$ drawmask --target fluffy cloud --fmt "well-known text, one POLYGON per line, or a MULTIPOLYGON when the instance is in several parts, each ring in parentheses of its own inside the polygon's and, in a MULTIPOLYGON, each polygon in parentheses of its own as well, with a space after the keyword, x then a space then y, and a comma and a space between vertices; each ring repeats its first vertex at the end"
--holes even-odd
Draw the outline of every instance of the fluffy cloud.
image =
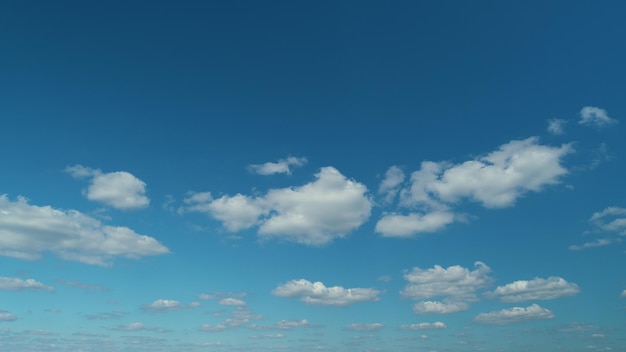
POLYGON ((391 214, 384 215, 377 223, 375 227, 375 231, 381 234, 385 237, 409 237, 415 235, 416 233, 433 232, 443 229, 447 225, 455 222, 455 215, 447 211, 434 211, 426 214, 410 213, 409 215, 391 214))
POLYGON ((66 171, 76 178, 90 178, 90 184, 83 194, 90 200, 100 202, 121 210, 139 209, 145 207, 149 204, 150 200, 145 194, 146 183, 141 180, 130 173, 123 171, 104 173, 98 169, 93 169, 79 165, 66 167, 66 171))
POLYGON ((185 210, 205 212, 223 223, 224 227, 232 232, 257 226, 260 237, 266 239, 278 239, 310 245, 322 245, 328 243, 334 239, 344 237, 352 231, 362 225, 369 217, 372 203, 366 194, 368 189, 362 184, 348 179, 333 167, 324 167, 315 175, 316 180, 302 186, 270 190, 264 196, 252 197, 239 194, 232 196, 224 196, 218 199, 209 198, 204 192, 203 197, 193 195, 185 200, 186 204, 185 210))
POLYGON ((179 301, 173 300, 162 299, 158 299, 151 303, 144 306, 144 310, 152 312, 164 312, 169 311, 180 310, 184 308, 179 301))
POLYGON ((33 279, 29 279, 25 280, 17 278, 0 277, 0 290, 9 290, 13 291, 22 290, 35 290, 54 291, 53 287, 45 285, 33 279))
POLYGON ((577 284, 568 282, 562 278, 558 277, 549 277, 548 279, 536 278, 532 280, 521 280, 510 283, 506 285, 497 287, 494 291, 488 294, 488 296, 496 298, 504 302, 519 302, 533 300, 548 300, 578 294, 580 290, 577 284))
POLYGON ((400 206, 411 209, 417 208, 420 212, 410 211, 409 215, 387 214, 382 217, 376 226, 376 231, 386 236, 406 237, 422 232, 431 232, 439 230, 451 223, 462 219, 450 209, 454 204, 465 199, 479 203, 488 208, 502 208, 514 205, 517 199, 529 192, 539 192, 547 186, 559 183, 561 177, 569 172, 561 165, 562 158, 573 151, 569 143, 558 147, 553 147, 539 144, 538 138, 532 137, 524 140, 514 140, 501 146, 496 150, 482 157, 457 164, 427 161, 422 162, 420 169, 411 174, 409 185, 400 191, 400 206))
POLYGON ((569 121, 562 119, 551 119, 549 120, 548 121, 548 129, 549 133, 556 135, 560 135, 564 134, 564 128, 565 124, 569 121))
POLYGON ((536 304, 534 304, 528 307, 514 307, 509 309, 505 309, 488 313, 482 313, 475 317, 474 321, 489 324, 506 324, 531 320, 542 319, 547 319, 554 318, 554 315, 551 311, 536 304))
POLYGON ((358 302, 375 301, 379 300, 379 295, 383 292, 370 288, 351 288, 347 289, 339 286, 327 287, 321 282, 313 282, 303 279, 298 280, 293 280, 277 286, 272 292, 274 296, 289 298, 296 298, 308 304, 335 306, 347 306, 358 302))
POLYGON ((306 158, 289 157, 285 159, 281 159, 277 162, 269 162, 262 164, 254 164, 249 166, 249 169, 253 172, 262 175, 270 175, 280 173, 291 174, 291 167, 297 167, 302 166, 308 162, 306 158))
POLYGON ((417 330, 436 329, 443 329, 448 328, 446 324, 442 322, 435 322, 433 323, 424 322, 420 323, 407 325, 402 325, 401 324, 400 329, 405 330, 417 330))
POLYGON ((381 329, 385 326, 384 325, 380 323, 370 323, 366 324, 362 323, 354 323, 346 326, 346 329, 354 331, 376 331, 381 329))
POLYGON ((234 298, 225 298, 223 299, 222 299, 218 302, 220 305, 235 306, 244 306, 247 304, 242 300, 234 298))
POLYGON ((579 121, 580 124, 586 125, 590 125, 598 127, 604 127, 618 123, 618 121, 609 117, 606 110, 597 107, 588 106, 581 108, 580 115, 581 119, 579 121))
POLYGON ((405 272, 404 277, 408 282, 407 286, 400 292, 402 296, 413 299, 426 299, 436 297, 447 297, 459 301, 476 301, 476 291, 491 284, 492 280, 489 276, 491 270, 488 266, 481 262, 474 263, 475 269, 471 270, 457 265, 446 268, 436 265, 432 268, 428 269, 423 269, 415 267, 411 270, 405 272))
POLYGON ((569 145, 554 147, 539 145, 536 136, 523 140, 515 140, 503 145, 498 149, 481 158, 450 166, 443 163, 438 164, 439 168, 427 165, 427 170, 431 170, 432 175, 428 175, 428 179, 437 178, 431 182, 426 182, 423 186, 414 178, 414 186, 411 190, 411 195, 415 201, 420 201, 424 193, 431 195, 444 202, 454 203, 463 198, 467 198, 480 203, 486 208, 498 208, 512 206, 517 198, 530 191, 539 192, 544 186, 559 183, 559 177, 567 173, 566 169, 560 165, 561 158, 572 151, 569 145))
POLYGON ((31 260, 38 259, 43 252, 51 252, 64 259, 102 266, 110 265, 113 258, 120 257, 136 259, 144 256, 164 254, 170 251, 154 238, 138 234, 126 227, 116 227, 104 225, 99 221, 74 210, 65 211, 46 206, 41 207, 29 204, 25 198, 19 196, 16 201, 10 201, 6 195, 0 195, 0 230, 3 234, 0 238, 0 255, 31 260))
POLYGON ((379 187, 378 193, 382 195, 384 198, 385 203, 390 203, 396 196, 399 190, 399 186, 404 182, 405 176, 404 172, 400 168, 396 166, 391 166, 386 172, 384 180, 381 183, 379 187))
POLYGON ((448 302, 432 301, 422 301, 413 305, 413 312, 416 314, 449 314, 467 310, 469 308, 469 304, 465 302, 456 302, 452 301, 448 302))
POLYGON ((0 310, 0 322, 10 321, 14 321, 17 320, 17 317, 9 312, 8 311, 0 310))
POLYGON ((620 296, 620 298, 626 298, 626 290, 623 290, 620 296))
POLYGON ((279 329, 290 329, 296 327, 306 327, 310 325, 310 324, 307 320, 303 319, 304 320, 282 320, 276 323, 276 327, 279 329))

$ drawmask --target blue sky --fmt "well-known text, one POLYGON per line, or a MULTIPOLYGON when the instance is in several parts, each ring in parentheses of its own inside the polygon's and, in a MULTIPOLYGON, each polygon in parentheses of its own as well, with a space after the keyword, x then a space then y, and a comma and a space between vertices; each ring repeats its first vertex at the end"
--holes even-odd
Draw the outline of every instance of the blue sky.
POLYGON ((0 127, 4 163, 0 167, 0 341, 1 351, 470 351, 620 351, 626 344, 625 191, 623 186, 626 61, 624 3, 615 1, 532 2, 288 2, 164 2, 160 1, 50 2, 24 1, 0 5, 1 42, 0 127))

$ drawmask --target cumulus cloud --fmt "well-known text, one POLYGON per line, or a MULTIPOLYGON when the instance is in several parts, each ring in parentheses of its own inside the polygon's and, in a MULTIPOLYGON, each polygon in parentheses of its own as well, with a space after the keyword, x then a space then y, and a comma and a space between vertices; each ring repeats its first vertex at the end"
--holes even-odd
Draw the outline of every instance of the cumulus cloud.
POLYGON ((584 125, 588 125, 598 127, 604 127, 618 123, 617 119, 610 118, 606 110, 596 107, 590 106, 586 106, 581 109, 580 113, 580 117, 579 123, 584 125))
POLYGON ((539 192, 547 186, 559 183, 561 177, 569 172, 561 165, 563 157, 572 152, 572 147, 568 144, 556 147, 539 144, 538 138, 533 137, 523 140, 513 140, 484 156, 457 164, 446 162, 423 161, 420 169, 412 173, 408 185, 400 191, 400 206, 411 209, 408 215, 400 215, 396 213, 383 215, 376 226, 376 230, 384 236, 406 237, 422 232, 431 232, 443 229, 447 225, 462 218, 455 214, 452 207, 462 200, 475 201, 487 208, 501 208, 513 206, 519 198, 530 192, 539 192))
POLYGON ((276 327, 279 329, 290 329, 296 327, 305 327, 310 326, 310 324, 307 320, 303 319, 301 320, 282 320, 276 323, 276 327))
POLYGON ((291 168, 303 166, 307 161, 307 159, 303 157, 300 158, 296 157, 289 157, 285 159, 281 159, 276 162, 267 162, 263 164, 257 164, 249 165, 249 170, 255 173, 262 175, 270 175, 280 173, 291 174, 291 168))
POLYGON ((220 305, 233 306, 244 306, 246 305, 245 301, 239 299, 233 298, 226 298, 222 299, 218 302, 220 305))
POLYGON ((405 330, 419 330, 438 329, 443 329, 448 328, 446 324, 442 322, 437 322, 431 323, 427 322, 423 322, 421 323, 406 325, 402 325, 401 324, 400 329, 405 330))
POLYGON ((146 183, 127 171, 120 171, 105 173, 98 169, 94 169, 80 165, 68 166, 65 170, 75 178, 81 179, 85 178, 89 179, 90 183, 88 187, 83 193, 89 200, 100 202, 115 208, 123 210, 129 210, 143 208, 149 205, 150 201, 146 194, 146 183))
POLYGON ((0 310, 0 322, 14 321, 17 320, 17 317, 9 312, 8 311, 0 310))
POLYGON ((178 301, 174 300, 162 299, 158 299, 151 303, 144 306, 144 310, 152 312, 164 312, 169 311, 180 310, 185 307, 178 301))
POLYGON ((432 268, 426 269, 415 267, 409 271, 405 271, 404 277, 408 282, 407 286, 401 291, 401 295, 407 298, 416 299, 425 299, 437 297, 446 297, 459 301, 473 301, 477 300, 476 291, 491 284, 492 280, 489 276, 491 269, 485 264, 481 262, 476 262, 474 271, 457 265, 446 268, 436 265, 432 268))
POLYGON ((580 290, 577 284, 568 282, 562 278, 558 277, 549 277, 548 279, 536 278, 532 280, 521 280, 513 282, 503 286, 498 286, 493 292, 486 294, 490 297, 497 298, 504 302, 519 302, 533 300, 548 300, 578 294, 580 290))
POLYGON ((168 254, 169 250, 154 238, 138 234, 129 228, 104 225, 99 221, 74 210, 65 211, 46 206, 41 206, 30 205, 24 197, 18 197, 16 201, 10 201, 6 195, 0 195, 0 230, 3 234, 0 238, 0 255, 30 260, 34 260, 40 258, 43 252, 51 252, 63 259, 104 266, 110 265, 112 260, 117 257, 136 259, 150 255, 168 254))
POLYGON ((506 324, 541 319, 547 319, 554 318, 553 312, 536 304, 534 304, 528 307, 515 307, 498 311, 494 311, 489 313, 481 313, 473 319, 477 322, 488 324, 506 324))
POLYGON ((469 304, 465 302, 457 302, 451 301, 447 302, 435 301, 421 301, 413 305, 413 312, 416 314, 449 314, 467 310, 469 308, 469 304))
POLYGON ((237 231, 257 226, 259 236, 264 239, 277 239, 309 245, 324 245, 336 238, 344 237, 364 223, 369 218, 372 203, 367 194, 367 188, 362 184, 348 179, 333 167, 324 167, 315 175, 316 180, 302 186, 269 190, 264 196, 255 197, 238 194, 234 196, 224 196, 215 200, 206 196, 202 199, 193 196, 186 199, 187 206, 184 210, 205 212, 221 222, 228 231, 237 231))
POLYGON ((346 326, 346 329, 354 331, 376 331, 381 329, 385 326, 384 325, 380 323, 354 323, 346 326))
POLYGON ((321 282, 313 282, 303 279, 288 281, 290 282, 278 285, 272 292, 273 295, 286 298, 296 298, 305 303, 316 305, 341 306, 347 306, 359 302, 376 301, 380 300, 378 296, 383 292, 370 288, 344 288, 339 286, 327 287, 321 282))
POLYGON ((405 180, 405 175, 401 168, 394 165, 389 168, 386 172, 385 177, 381 183, 379 187, 378 193, 382 195, 385 203, 391 203, 398 193, 399 187, 405 180))
POLYGON ((433 232, 439 231, 449 224, 455 222, 455 214, 448 211, 435 211, 425 214, 411 213, 407 215, 393 214, 386 214, 379 220, 375 226, 375 231, 381 234, 385 237, 410 237, 418 233, 433 232))
POLYGON ((552 119, 548 120, 548 132, 554 135, 560 135, 564 134, 564 130, 565 124, 569 121, 562 119, 552 119))
POLYGON ((27 279, 25 280, 18 278, 0 277, 0 290, 8 290, 12 291, 25 290, 37 290, 52 291, 56 290, 53 287, 45 285, 33 279, 27 279))

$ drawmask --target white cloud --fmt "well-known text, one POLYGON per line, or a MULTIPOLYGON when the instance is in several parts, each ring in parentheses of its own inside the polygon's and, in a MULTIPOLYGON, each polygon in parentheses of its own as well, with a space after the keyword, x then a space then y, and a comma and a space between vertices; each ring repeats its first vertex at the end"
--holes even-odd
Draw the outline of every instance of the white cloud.
POLYGON ((249 337, 252 339, 279 339, 284 337, 284 335, 282 334, 271 334, 267 335, 255 335, 249 337))
POLYGON ((225 298, 217 302, 221 305, 234 306, 244 306, 247 304, 242 300, 234 298, 225 298))
POLYGON ((346 326, 346 329, 354 331, 376 331, 381 329, 385 326, 384 325, 380 323, 354 323, 346 326))
POLYGON ((558 277, 549 277, 548 279, 536 278, 532 280, 521 280, 510 283, 506 285, 497 287, 494 291, 488 294, 488 296, 496 298, 504 302, 519 302, 533 300, 548 300, 578 294, 580 290, 577 284, 568 282, 562 278, 558 277))
POLYGON ((586 242, 581 245, 570 245, 568 249, 576 251, 589 248, 600 247, 608 245, 614 242, 610 239, 604 238, 601 239, 598 239, 591 241, 586 242))
POLYGON ((611 206, 593 214, 589 220, 595 228, 595 232, 609 234, 609 237, 602 238, 586 242, 581 245, 572 245, 568 248, 571 250, 579 250, 596 247, 604 246, 621 241, 621 237, 610 237, 612 235, 626 236, 626 208, 611 206))
POLYGON ((437 322, 431 323, 427 322, 423 322, 421 323, 406 325, 402 325, 401 324, 400 329, 405 330, 417 330, 436 329, 443 329, 448 328, 446 324, 442 322, 437 322))
POLYGON ((280 329, 290 329, 296 327, 306 327, 310 325, 310 324, 307 320, 303 319, 304 320, 282 320, 276 323, 276 327, 280 329))
POLYGON ((163 312, 167 311, 180 310, 184 308, 179 301, 163 299, 159 299, 149 304, 144 306, 144 310, 154 312, 163 312))
POLYGON ((37 290, 52 291, 56 290, 53 287, 45 285, 33 279, 27 279, 25 280, 18 278, 0 277, 0 290, 9 290, 13 291, 22 290, 37 290))
POLYGON ((555 135, 560 135, 564 134, 564 128, 565 124, 569 121, 562 119, 552 119, 548 120, 548 132, 555 135))
POLYGON ((83 194, 90 200, 103 203, 118 209, 125 210, 137 209, 146 207, 150 202, 149 198, 145 195, 146 191, 146 183, 141 180, 130 173, 125 171, 120 171, 105 173, 98 169, 93 169, 79 165, 67 167, 66 171, 76 178, 90 178, 90 184, 83 194))
POLYGON ((547 319, 554 318, 554 315, 551 311, 536 304, 534 304, 528 307, 515 307, 498 311, 494 311, 489 313, 481 313, 473 319, 477 322, 489 324, 505 324, 528 321, 528 320, 547 319))
MULTIPOLYGON (((566 169, 560 165, 561 158, 572 151, 570 145, 564 145, 558 148, 549 146, 539 145, 536 136, 523 140, 515 140, 503 145, 496 151, 490 153, 486 156, 478 159, 451 166, 439 164, 442 170, 437 176, 437 181, 427 183, 424 191, 433 195, 443 202, 453 203, 462 198, 468 198, 477 202, 488 208, 498 208, 512 206, 517 198, 530 191, 538 192, 545 186, 559 183, 559 177, 567 173, 566 169)), ((417 200, 422 196, 419 192, 417 200)))
POLYGON ((372 203, 366 194, 368 189, 362 184, 348 179, 333 167, 324 167, 316 175, 316 180, 302 186, 270 190, 265 196, 254 197, 238 194, 234 196, 225 196, 214 200, 207 197, 203 200, 189 198, 184 201, 189 205, 184 209, 191 211, 202 211, 221 221, 226 228, 233 232, 259 225, 258 233, 260 237, 266 239, 278 239, 310 245, 322 245, 328 243, 334 239, 343 237, 363 224, 369 218, 372 203))
POLYGON ((447 225, 455 222, 455 215, 447 211, 434 211, 426 214, 410 213, 409 215, 391 214, 384 215, 377 223, 375 227, 375 231, 381 234, 385 237, 409 237, 418 233, 431 232, 435 232, 442 229, 447 225))
POLYGON ((626 290, 623 290, 620 296, 620 298, 626 298, 626 290))
POLYGON ((249 169, 253 172, 262 175, 270 175, 280 173, 291 174, 291 167, 297 167, 302 166, 307 163, 307 159, 303 157, 299 158, 295 157, 289 157, 285 159, 281 159, 277 162, 267 162, 263 164, 254 164, 249 166, 249 169))
POLYGON ((416 314, 449 314, 467 310, 469 308, 469 304, 464 302, 451 302, 429 301, 421 301, 413 305, 413 312, 416 314))
POLYGON ((272 292, 274 296, 289 298, 296 298, 305 303, 316 305, 343 306, 351 305, 358 302, 375 301, 379 300, 379 295, 383 292, 370 288, 344 288, 339 286, 327 287, 321 282, 311 282, 304 279, 294 280, 278 285, 272 292))
POLYGON ((403 171, 398 167, 394 165, 389 168, 386 172, 384 180, 381 183, 379 187, 378 193, 382 195, 384 199, 385 203, 389 203, 393 201, 397 194, 399 190, 399 186, 403 183, 405 179, 405 175, 403 171))
POLYGON ((120 257, 135 259, 145 256, 169 253, 168 249, 152 237, 141 235, 126 227, 116 227, 104 225, 99 221, 74 210, 65 211, 46 206, 41 207, 29 204, 25 198, 19 196, 15 202, 10 201, 6 195, 0 195, 0 230, 3 234, 0 238, 0 255, 23 259, 34 260, 39 258, 43 252, 52 252, 63 259, 104 266, 109 265, 113 258, 120 257))
POLYGON ((581 119, 579 121, 580 124, 587 125, 592 125, 598 127, 605 127, 614 124, 618 123, 618 121, 609 117, 606 110, 596 107, 586 106, 581 109, 580 114, 581 119))
POLYGON ((481 262, 474 263, 475 269, 471 271, 458 265, 448 267, 447 269, 437 265, 429 269, 423 269, 415 267, 410 271, 405 272, 404 277, 408 282, 407 286, 400 292, 402 296, 413 299, 426 299, 436 297, 447 297, 457 301, 476 301, 476 291, 491 284, 492 280, 489 276, 491 270, 488 266, 481 262))
POLYGON ((0 322, 13 321, 17 320, 17 317, 9 312, 8 311, 0 310, 0 322))

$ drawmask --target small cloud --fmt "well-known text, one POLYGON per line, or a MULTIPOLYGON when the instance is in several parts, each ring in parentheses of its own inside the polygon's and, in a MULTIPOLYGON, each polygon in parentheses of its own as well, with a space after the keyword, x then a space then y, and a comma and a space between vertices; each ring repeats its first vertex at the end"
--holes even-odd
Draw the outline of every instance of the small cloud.
POLYGON ((380 300, 378 296, 383 292, 370 288, 351 288, 347 289, 339 286, 327 287, 321 282, 311 282, 304 279, 294 280, 277 286, 272 292, 274 296, 289 298, 296 298, 305 303, 316 305, 341 306, 347 306, 359 302, 376 301, 380 300))
POLYGON ((90 183, 87 189, 83 193, 89 200, 103 203, 117 209, 124 210, 130 210, 143 208, 149 205, 150 201, 146 194, 146 183, 127 171, 120 171, 105 173, 98 169, 94 169, 80 165, 74 166, 69 166, 64 170, 76 179, 90 178, 90 183))
POLYGON ((581 291, 577 284, 568 282, 562 278, 558 277, 549 277, 548 279, 536 278, 532 280, 519 280, 506 285, 497 287, 493 292, 487 294, 487 296, 498 299, 503 302, 519 302, 533 300, 546 300, 575 295, 581 291))
POLYGON ((600 247, 606 246, 614 242, 610 239, 604 238, 601 239, 598 239, 591 241, 586 242, 581 245, 570 245, 569 248, 570 250, 577 251, 589 248, 600 247))
POLYGON ((17 317, 9 312, 8 311, 0 310, 0 322, 4 322, 13 321, 17 320, 17 317))
POLYGON ((448 328, 446 324, 442 322, 435 322, 433 323, 424 322, 420 323, 407 325, 402 325, 401 324, 400 329, 405 330, 422 330, 439 329, 443 329, 448 328))
POLYGON ((384 328, 384 325, 380 323, 370 323, 366 324, 360 323, 354 323, 346 326, 346 329, 354 331, 361 331, 359 332, 368 331, 376 331, 381 329, 384 328))
POLYGON ((405 179, 405 175, 401 168, 394 165, 389 168, 386 172, 384 180, 381 183, 379 187, 378 193, 382 195, 385 203, 391 203, 397 195, 399 190, 399 186, 403 183, 405 179))
POLYGON ((560 135, 564 134, 564 128, 565 124, 569 121, 562 119, 552 119, 548 120, 548 132, 554 135, 560 135))
POLYGON ((469 304, 462 302, 450 302, 428 301, 422 301, 413 305, 413 312, 416 314, 449 314, 467 310, 469 308, 469 304))
POLYGON ((554 314, 551 311, 536 304, 534 304, 528 307, 515 307, 498 311, 494 311, 489 313, 481 313, 473 319, 477 322, 488 324, 497 324, 497 325, 514 323, 540 319, 549 319, 554 318, 554 314))
POLYGON ((389 275, 382 275, 377 278, 377 281, 385 282, 389 282, 392 281, 392 277, 389 275))
POLYGON ((56 290, 53 287, 45 285, 33 279, 27 279, 25 280, 18 278, 0 277, 0 290, 14 291, 27 290, 35 290, 52 291, 56 290))
POLYGON ((284 337, 284 335, 279 333, 275 334, 265 335, 260 335, 250 336, 251 339, 279 339, 284 337))
POLYGON ((599 128, 604 127, 618 123, 618 120, 610 118, 606 110, 596 107, 590 106, 586 106, 581 109, 580 114, 581 119, 579 121, 580 124, 594 126, 599 128))
POLYGON ((149 304, 144 306, 144 310, 152 312, 164 312, 169 311, 180 310, 184 308, 179 301, 163 299, 159 299, 149 304))
POLYGON ((263 164, 253 164, 248 166, 249 170, 260 175, 269 175, 281 173, 287 174, 291 174, 291 168, 303 166, 307 162, 306 158, 289 157, 285 159, 281 159, 277 162, 267 162, 263 164))
POLYGON ((620 298, 626 298, 626 289, 624 290, 623 290, 620 296, 620 298))
POLYGON ((303 319, 304 320, 283 320, 276 323, 276 327, 279 329, 290 329, 296 327, 305 327, 310 326, 310 324, 307 320, 303 319))
POLYGON ((245 301, 239 299, 233 298, 224 298, 219 301, 218 304, 222 305, 231 306, 237 306, 241 307, 246 305, 245 301))

